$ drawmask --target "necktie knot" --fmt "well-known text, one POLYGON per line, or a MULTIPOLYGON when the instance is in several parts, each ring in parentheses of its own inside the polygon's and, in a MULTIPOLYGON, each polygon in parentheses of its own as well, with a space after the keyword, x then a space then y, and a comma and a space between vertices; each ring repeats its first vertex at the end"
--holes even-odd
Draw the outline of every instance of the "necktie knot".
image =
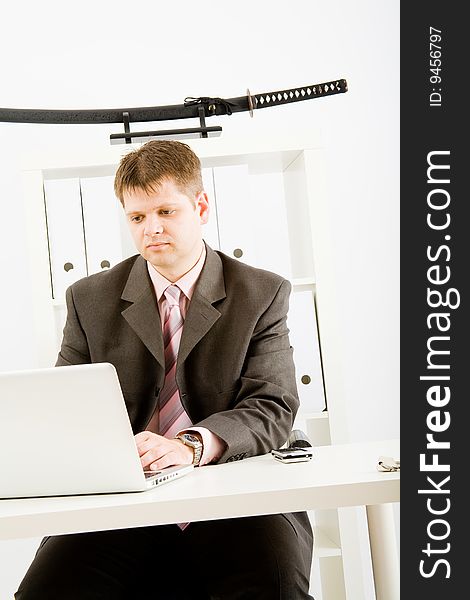
POLYGON ((169 285, 164 292, 165 297, 168 303, 169 307, 179 306, 180 297, 181 291, 179 287, 175 285, 169 285))

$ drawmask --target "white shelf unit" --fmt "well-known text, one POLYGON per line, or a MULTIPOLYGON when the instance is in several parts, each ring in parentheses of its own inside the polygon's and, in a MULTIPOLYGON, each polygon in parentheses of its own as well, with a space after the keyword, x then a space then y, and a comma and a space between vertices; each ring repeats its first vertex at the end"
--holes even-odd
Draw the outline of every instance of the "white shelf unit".
MULTIPOLYGON (((310 352, 310 360, 316 363, 312 372, 298 372, 301 407, 294 427, 305 428, 314 446, 330 444, 335 428, 341 430, 341 406, 334 407, 334 376, 328 380, 328 365, 333 366, 334 336, 330 336, 334 316, 329 312, 327 294, 322 302, 322 279, 319 275, 328 272, 328 265, 322 265, 322 258, 327 256, 321 221, 324 217, 325 192, 323 152, 320 146, 312 147, 311 136, 309 145, 293 141, 281 147, 271 140, 254 143, 240 142, 230 145, 215 139, 194 142, 190 144, 201 158, 205 173, 204 180, 213 195, 217 225, 208 235, 211 245, 235 257, 242 251, 241 259, 255 266, 276 271, 290 280, 293 286, 292 297, 302 298, 301 306, 305 309, 307 298, 311 297, 311 313, 298 315, 297 342, 310 352), (312 379, 318 384, 312 401, 312 379), (323 397, 318 401, 319 389, 323 397)), ((92 153, 85 159, 60 155, 50 156, 41 164, 29 165, 24 172, 24 196, 28 218, 35 330, 34 340, 38 366, 49 366, 55 362, 65 315, 63 292, 53 298, 52 281, 51 239, 48 234, 47 203, 47 189, 51 182, 78 180, 89 180, 96 178, 111 181, 120 158, 114 146, 105 151, 92 153)), ((321 590, 315 589, 316 600, 346 600, 339 524, 337 510, 324 510, 311 515, 315 530, 315 543, 313 580, 321 580, 321 590)), ((122 257, 134 253, 125 237, 125 229, 118 227, 113 217, 113 236, 121 236, 122 257)), ((116 199, 116 211, 122 210, 116 199)))

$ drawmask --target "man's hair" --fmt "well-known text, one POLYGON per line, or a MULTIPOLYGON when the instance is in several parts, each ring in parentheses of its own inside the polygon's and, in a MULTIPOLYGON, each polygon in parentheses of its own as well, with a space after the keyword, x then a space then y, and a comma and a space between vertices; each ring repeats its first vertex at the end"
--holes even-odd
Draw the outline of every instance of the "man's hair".
POLYGON ((165 180, 172 179, 179 189, 193 200, 196 195, 203 190, 200 160, 187 144, 171 140, 153 140, 145 144, 138 149, 127 154, 121 160, 115 176, 114 187, 115 193, 124 207, 124 193, 136 190, 142 190, 149 194, 156 191, 165 180))

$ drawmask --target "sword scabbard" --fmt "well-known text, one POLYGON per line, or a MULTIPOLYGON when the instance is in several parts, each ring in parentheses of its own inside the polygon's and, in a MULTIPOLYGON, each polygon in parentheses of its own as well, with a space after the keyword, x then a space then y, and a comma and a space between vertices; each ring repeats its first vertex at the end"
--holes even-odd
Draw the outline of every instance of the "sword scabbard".
POLYGON ((237 112, 244 112, 249 111, 252 116, 254 110, 287 104, 347 92, 347 84, 345 79, 339 79, 333 81, 285 90, 252 95, 248 90, 245 96, 227 99, 206 97, 194 98, 187 98, 184 104, 163 106, 110 109, 63 110, 0 108, 0 122, 59 124, 93 124, 116 123, 126 123, 164 121, 192 118, 200 118, 201 114, 200 107, 204 108, 204 117, 227 115, 237 112))

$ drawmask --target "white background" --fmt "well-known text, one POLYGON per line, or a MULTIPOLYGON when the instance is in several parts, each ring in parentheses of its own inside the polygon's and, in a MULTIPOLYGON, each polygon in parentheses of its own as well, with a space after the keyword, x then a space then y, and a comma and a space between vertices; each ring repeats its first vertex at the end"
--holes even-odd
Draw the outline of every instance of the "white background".
MULTIPOLYGON (((70 108, 127 107, 182 103, 186 96, 241 96, 248 88, 255 93, 306 85, 345 77, 349 83, 349 93, 259 112, 251 120, 246 112, 208 122, 222 126, 226 140, 233 133, 256 137, 266 132, 300 130, 307 121, 321 129, 327 152, 327 166, 335 251, 331 275, 336 285, 338 329, 341 333, 341 381, 348 399, 347 442, 399 437, 399 3, 388 0, 292 0, 288 3, 263 0, 211 3, 206 5, 185 0, 176 3, 148 1, 124 2, 84 1, 74 4, 45 0, 39 3, 19 1, 2 7, 2 84, 1 107, 70 108)), ((32 323, 25 218, 21 197, 21 167, 23 154, 42 156, 48 147, 66 145, 82 156, 90 145, 109 145, 109 134, 123 130, 120 126, 61 126, 0 124, 0 272, 2 280, 0 306, 0 371, 35 367, 30 345, 32 323)), ((0 544, 0 598, 9 597, 32 555, 28 540, 0 544)), ((366 600, 351 591, 350 600, 366 600)), ((29 468, 38 468, 32 456, 29 468)))

